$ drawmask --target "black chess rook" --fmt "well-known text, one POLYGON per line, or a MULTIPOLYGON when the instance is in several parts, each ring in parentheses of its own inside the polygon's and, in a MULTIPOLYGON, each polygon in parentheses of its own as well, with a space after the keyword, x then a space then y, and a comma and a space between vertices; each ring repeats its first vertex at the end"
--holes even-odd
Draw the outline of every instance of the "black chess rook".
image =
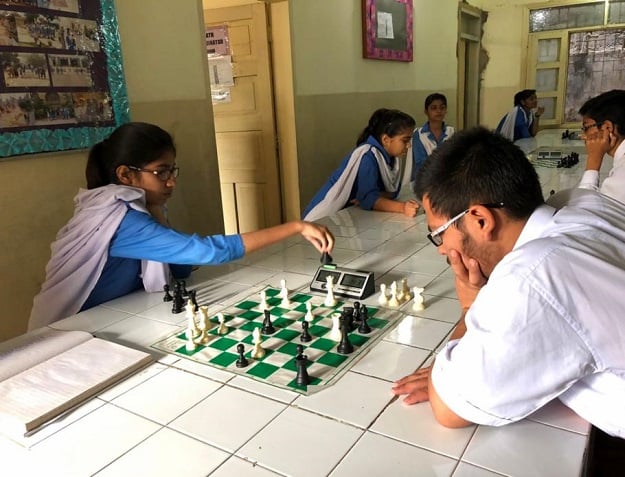
POLYGON ((310 383, 310 378, 307 371, 307 364, 308 360, 306 355, 301 355, 301 357, 296 358, 297 373, 296 378, 296 385, 301 387, 306 386, 310 383))

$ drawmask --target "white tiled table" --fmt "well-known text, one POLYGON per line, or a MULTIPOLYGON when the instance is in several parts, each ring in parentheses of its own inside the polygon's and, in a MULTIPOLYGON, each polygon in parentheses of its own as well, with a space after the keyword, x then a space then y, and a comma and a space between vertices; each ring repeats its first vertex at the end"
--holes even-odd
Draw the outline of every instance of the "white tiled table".
MULTIPOLYGON (((436 424, 428 403, 406 406, 389 392, 393 382, 427 362, 452 329, 460 313, 454 290, 453 278, 444 260, 427 241, 423 214, 412 220, 397 214, 366 212, 352 207, 325 221, 338 237, 333 257, 339 265, 374 271, 378 285, 406 277, 410 286, 425 286, 426 310, 415 314, 406 303, 402 320, 336 383, 314 395, 305 396, 171 355, 164 356, 143 371, 99 395, 70 414, 17 444, 0 436, 0 461, 3 472, 13 468, 17 475, 76 476, 237 476, 431 476, 478 477, 501 476, 579 476, 582 466, 590 425, 556 401, 521 422, 499 428, 476 426, 454 430, 436 424)), ((281 278, 286 278, 290 289, 307 286, 319 264, 319 254, 303 239, 295 238, 225 266, 202 268, 195 273, 188 286, 200 289, 199 301, 223 306, 250 294, 250 287, 266 284, 278 286, 281 278)), ((138 292, 54 324, 56 328, 85 330, 118 343, 146 349, 157 339, 177 329, 185 320, 184 314, 173 315, 161 295, 138 292)), ((364 303, 376 304, 376 294, 364 303)))

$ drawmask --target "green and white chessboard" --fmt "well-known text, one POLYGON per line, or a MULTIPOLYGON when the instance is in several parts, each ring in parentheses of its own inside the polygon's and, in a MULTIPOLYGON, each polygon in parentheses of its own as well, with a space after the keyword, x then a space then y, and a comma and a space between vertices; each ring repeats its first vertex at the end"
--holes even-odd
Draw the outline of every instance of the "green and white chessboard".
POLYGON ((263 359, 252 359, 250 355, 253 349, 252 331, 256 328, 262 328, 264 315, 260 308, 260 294, 257 293, 234 305, 220 310, 209 310, 212 327, 209 332, 209 341, 205 344, 198 344, 194 351, 186 350, 186 327, 154 343, 153 348, 297 392, 311 394, 322 389, 349 369, 397 320, 401 313, 391 310, 367 306, 371 333, 361 334, 356 330, 348 334, 355 351, 346 355, 337 352, 338 342, 329 339, 332 323, 332 315, 341 311, 344 306, 353 306, 353 302, 338 301, 335 307, 324 306, 324 297, 295 292, 288 297, 292 305, 288 308, 280 307, 279 289, 268 287, 265 291, 275 331, 272 335, 262 335, 262 347, 267 351, 263 359), (298 344, 304 345, 304 353, 309 361, 307 369, 310 379, 310 385, 300 387, 295 384, 297 369, 295 362, 296 350, 298 344), (309 323, 309 332, 313 339, 305 344, 299 340, 302 330, 301 324, 306 313, 306 304, 310 300, 314 319, 309 323), (238 356, 236 348, 238 343, 243 343, 249 364, 242 369, 235 366, 238 356), (218 334, 218 311, 223 312, 228 330, 223 336, 218 334))

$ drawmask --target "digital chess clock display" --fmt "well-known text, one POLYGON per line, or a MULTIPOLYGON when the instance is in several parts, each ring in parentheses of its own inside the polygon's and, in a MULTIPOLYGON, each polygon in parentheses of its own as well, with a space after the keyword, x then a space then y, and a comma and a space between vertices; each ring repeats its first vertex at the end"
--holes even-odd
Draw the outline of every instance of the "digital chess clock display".
POLYGON ((315 291, 323 293, 327 293, 327 283, 328 277, 332 277, 334 287, 333 292, 337 295, 345 297, 361 299, 369 296, 373 293, 375 288, 373 272, 369 272, 360 270, 353 270, 339 267, 333 264, 328 264, 320 267, 316 273, 310 285, 311 291, 315 291))

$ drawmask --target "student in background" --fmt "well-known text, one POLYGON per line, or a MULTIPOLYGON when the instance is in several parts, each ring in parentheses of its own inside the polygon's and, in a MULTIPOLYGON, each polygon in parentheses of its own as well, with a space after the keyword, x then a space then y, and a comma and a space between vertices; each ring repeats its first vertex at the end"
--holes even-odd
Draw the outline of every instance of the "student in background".
POLYGON ((544 111, 544 107, 537 107, 537 101, 536 90, 532 89, 526 89, 516 93, 514 97, 514 106, 512 110, 503 117, 497 127, 496 132, 513 141, 520 139, 533 137, 537 135, 539 124, 539 119, 544 111))
POLYGON ((86 169, 87 189, 81 189, 75 199, 75 212, 73 218, 60 231, 51 247, 52 255, 46 269, 46 279, 39 294, 35 298, 29 322, 29 331, 140 289, 151 292, 162 291, 165 284, 169 282, 170 263, 181 264, 170 268, 175 277, 182 278, 190 273, 192 265, 220 264, 235 260, 248 253, 299 233, 312 243, 321 253, 331 251, 335 239, 325 226, 300 221, 296 221, 244 234, 203 236, 183 234, 171 228, 165 213, 166 204, 173 194, 179 169, 175 162, 176 152, 171 135, 156 125, 136 122, 122 125, 113 132, 110 137, 93 146, 89 154, 86 169))
POLYGON ((580 108, 579 113, 582 117, 582 131, 587 153, 586 169, 583 175, 579 187, 596 190, 625 203, 625 90, 613 90, 601 94, 589 100, 580 108), (599 187, 599 173, 605 153, 614 158, 613 166, 604 182, 599 187))
POLYGON ((304 220, 315 220, 332 214, 351 205, 357 205, 366 210, 372 210, 401 213, 409 217, 414 217, 419 206, 415 200, 402 201, 396 200, 401 186, 401 166, 399 157, 406 154, 410 144, 415 123, 412 117, 398 110, 378 109, 372 114, 367 126, 359 136, 355 149, 345 157, 339 167, 317 193, 303 212, 304 220))
MULTIPOLYGON (((425 113, 427 120, 424 125, 414 131, 412 141, 412 163, 407 161, 407 166, 411 163, 410 178, 410 182, 414 181, 417 172, 425 160, 440 144, 448 139, 454 134, 455 130, 452 126, 446 125, 444 120, 447 112, 447 99, 442 93, 434 93, 427 96, 425 100, 425 113)), ((403 174, 408 175, 408 170, 403 174)))

